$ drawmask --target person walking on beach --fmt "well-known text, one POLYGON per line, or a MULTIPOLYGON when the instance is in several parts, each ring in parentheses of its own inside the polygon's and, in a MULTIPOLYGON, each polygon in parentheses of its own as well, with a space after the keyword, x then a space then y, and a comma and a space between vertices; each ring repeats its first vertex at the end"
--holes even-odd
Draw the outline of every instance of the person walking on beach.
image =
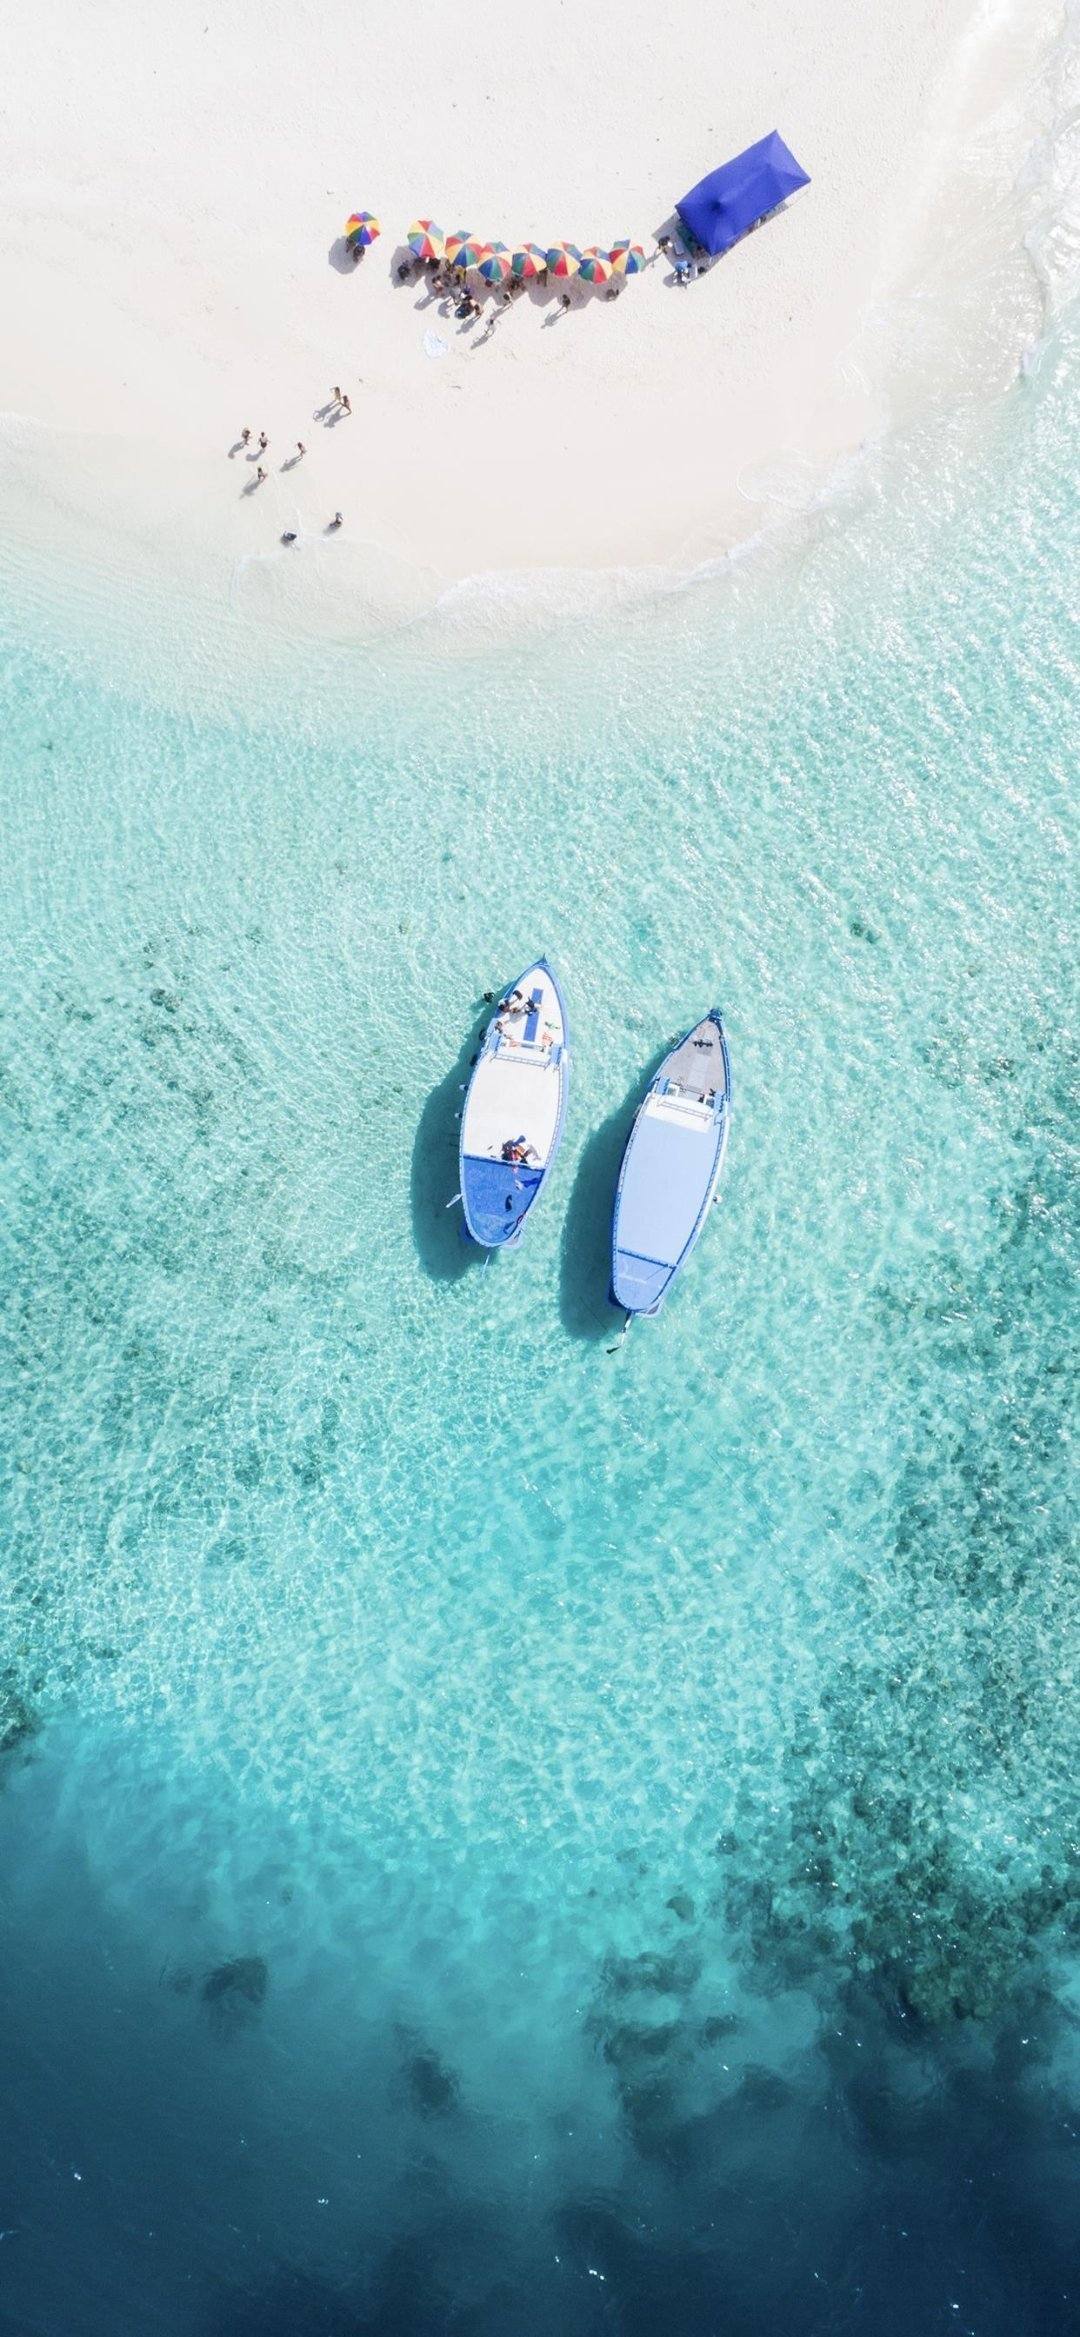
POLYGON ((303 459, 306 453, 306 445, 302 442, 298 441, 296 444, 296 460, 303 459))
POLYGON ((333 402, 339 406, 342 402, 342 389, 338 386, 334 386, 332 393, 333 402))
POLYGON ((340 396, 340 403, 341 409, 347 416, 351 416, 352 411, 351 402, 347 394, 340 396))
POLYGON ((269 443, 267 434, 264 431, 259 434, 258 447, 260 452, 265 452, 269 443))
POLYGON ((267 474, 261 465, 256 468, 255 481, 256 485, 265 481, 267 474))
POLYGON ((252 433, 249 426, 245 426, 240 433, 240 444, 246 448, 250 443, 252 433))
POLYGON ((330 524, 330 529, 335 530, 339 529, 343 523, 343 516, 340 511, 336 511, 330 524))

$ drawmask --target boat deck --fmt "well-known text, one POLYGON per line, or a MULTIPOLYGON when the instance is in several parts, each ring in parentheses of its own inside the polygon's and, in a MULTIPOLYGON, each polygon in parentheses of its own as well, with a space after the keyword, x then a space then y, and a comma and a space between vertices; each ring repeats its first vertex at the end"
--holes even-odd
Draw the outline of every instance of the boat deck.
POLYGON ((726 1089, 726 1071, 720 1028, 710 1019, 706 1019, 692 1030, 662 1066, 665 1079, 670 1083, 680 1086, 689 1094, 704 1097, 710 1089, 721 1095, 726 1089))
POLYGON ((534 1165, 544 1166, 549 1156, 558 1125, 561 1089, 558 1067, 549 1057, 538 1061, 508 1060, 497 1054, 482 1059, 474 1075, 462 1128, 463 1150, 468 1156, 501 1160, 504 1144, 522 1139, 537 1157, 534 1165))
POLYGON ((462 1153, 473 1158, 502 1161, 504 1145, 521 1142, 529 1151, 531 1166, 542 1168, 548 1163, 558 1133, 565 1072, 563 1054, 565 1033, 558 993, 543 967, 522 978, 523 1002, 500 1008, 491 1025, 469 1088, 462 1125, 462 1153))

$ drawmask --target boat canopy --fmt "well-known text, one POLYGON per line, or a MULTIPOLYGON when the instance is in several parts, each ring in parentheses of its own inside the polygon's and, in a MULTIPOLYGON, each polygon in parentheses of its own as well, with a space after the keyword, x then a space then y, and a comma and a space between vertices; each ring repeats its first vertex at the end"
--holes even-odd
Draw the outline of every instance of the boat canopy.
POLYGON ((615 1197, 611 1297, 630 1314, 656 1314, 700 1235, 719 1178, 727 1142, 731 1087, 729 1058, 720 1010, 715 1008, 664 1058, 639 1108, 625 1150, 615 1197))
POLYGON ((797 189, 809 183, 809 175, 802 169, 776 130, 703 178, 675 207, 679 217, 692 239, 713 256, 726 251, 747 231, 797 189))

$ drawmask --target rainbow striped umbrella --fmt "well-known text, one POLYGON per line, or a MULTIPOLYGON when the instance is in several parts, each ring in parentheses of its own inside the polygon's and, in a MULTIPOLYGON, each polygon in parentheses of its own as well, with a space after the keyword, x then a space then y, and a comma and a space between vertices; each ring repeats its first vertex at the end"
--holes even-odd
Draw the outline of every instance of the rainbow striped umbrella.
POLYGON ((527 280, 537 277, 547 267, 547 252, 536 244, 528 243, 514 249, 511 256, 512 273, 520 279, 527 280))
POLYGON ((416 257, 422 261, 439 261, 444 257, 445 243, 443 231, 430 220, 421 219, 414 222, 408 231, 406 240, 416 257))
POLYGON ((479 261, 478 272, 489 284, 504 284, 511 272, 511 257, 505 245, 497 243, 488 247, 479 261))
POLYGON ((363 247, 369 246, 381 234, 381 226, 377 216, 365 211, 350 216, 345 228, 346 239, 352 243, 358 243, 363 247))
POLYGON ((581 266, 582 256, 577 247, 567 242, 549 247, 546 256, 546 263, 549 274, 556 278, 570 278, 577 274, 581 266))
POLYGON ((447 256, 452 259, 452 264, 457 268, 465 269, 478 267, 488 249, 486 245, 471 238, 463 238, 452 252, 448 242, 447 249, 447 256))
POLYGON ((612 272, 612 264, 608 256, 597 247, 588 247, 580 260, 580 273, 583 279, 591 283, 602 284, 609 282, 612 272))
POLYGON ((623 238, 614 246, 609 253, 612 270, 627 277, 642 272, 646 264, 644 248, 623 238))
POLYGON ((453 266, 466 266, 473 263, 468 259, 460 257, 463 252, 479 252, 483 247, 478 245, 470 230, 457 230, 445 238, 445 256, 453 266))

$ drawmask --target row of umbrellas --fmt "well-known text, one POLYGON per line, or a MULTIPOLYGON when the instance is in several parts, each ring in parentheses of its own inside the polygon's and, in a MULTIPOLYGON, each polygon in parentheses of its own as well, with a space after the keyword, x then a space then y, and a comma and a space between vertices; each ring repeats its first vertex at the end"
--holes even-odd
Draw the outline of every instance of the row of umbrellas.
MULTIPOLYGON (((614 275, 625 277, 640 273, 646 264, 643 246, 624 238, 607 250, 596 245, 583 249, 564 241, 546 248, 526 242, 513 249, 500 242, 482 242, 463 228, 447 236, 432 220, 419 219, 409 228, 406 241, 420 262, 447 261, 452 267, 475 270, 490 285, 504 284, 512 277, 525 282, 544 273, 563 281, 579 274, 586 282, 604 284, 614 275)), ((353 213, 346 225, 346 241, 364 249, 382 233, 379 220, 370 212, 353 213)))

